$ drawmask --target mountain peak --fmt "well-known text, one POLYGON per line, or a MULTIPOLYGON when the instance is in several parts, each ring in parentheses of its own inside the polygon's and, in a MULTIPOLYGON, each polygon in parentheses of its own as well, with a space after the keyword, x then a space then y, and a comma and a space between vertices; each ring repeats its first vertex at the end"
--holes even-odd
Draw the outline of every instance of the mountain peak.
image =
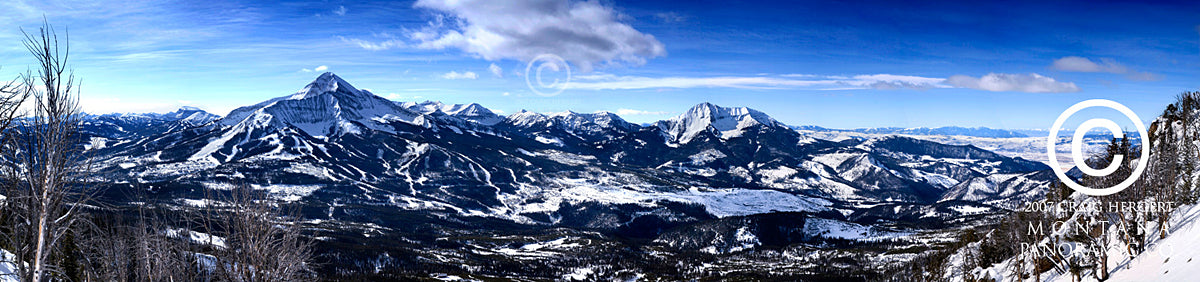
MULTIPOLYGON (((415 120, 419 114, 404 108, 400 104, 375 95, 367 91, 358 89, 330 71, 322 74, 304 88, 294 94, 264 101, 254 105, 241 107, 232 111, 220 121, 220 125, 236 127, 235 132, 270 128, 276 130, 288 127, 293 127, 311 136, 328 138, 348 133, 361 133, 364 128, 388 133, 394 129, 386 123, 397 121, 424 126, 415 120)), ((207 149, 205 154, 196 155, 202 158, 213 152, 207 149)))
POLYGON ((686 143, 699 134, 707 130, 715 130, 722 139, 726 139, 740 136, 745 129, 757 125, 774 126, 780 124, 764 113, 747 107, 728 108, 719 106, 708 102, 704 102, 694 106, 685 113, 667 120, 659 122, 659 126, 670 136, 672 142, 681 143, 686 143))
POLYGON ((325 72, 316 78, 316 79, 294 95, 288 98, 292 100, 301 99, 329 92, 340 92, 359 95, 363 93, 332 72, 325 72))
POLYGON ((518 112, 508 116, 506 119, 508 123, 512 124, 519 127, 529 127, 539 123, 547 121, 548 117, 545 115, 537 112, 529 111, 523 109, 518 112))
POLYGON ((721 107, 711 103, 712 102, 703 102, 694 106, 689 110, 694 111, 709 111, 721 108, 721 107))
POLYGON ((220 118, 220 116, 209 113, 197 107, 183 106, 175 111, 159 115, 160 118, 184 122, 193 125, 204 124, 220 118))
POLYGON ((458 104, 452 105, 448 107, 444 107, 443 111, 449 114, 454 115, 474 116, 483 115, 494 115, 494 113, 488 109, 476 103, 465 104, 467 105, 458 104))

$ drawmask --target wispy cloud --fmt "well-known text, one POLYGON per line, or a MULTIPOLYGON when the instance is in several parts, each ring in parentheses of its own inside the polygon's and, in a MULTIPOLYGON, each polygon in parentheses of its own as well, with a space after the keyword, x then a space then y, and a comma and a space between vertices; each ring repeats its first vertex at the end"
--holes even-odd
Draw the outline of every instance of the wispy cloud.
POLYGON ((462 73, 455 71, 451 71, 440 76, 444 79, 456 80, 459 79, 476 79, 479 77, 476 73, 468 71, 462 73))
POLYGON ((333 13, 334 14, 340 16, 344 16, 348 10, 343 6, 338 6, 338 8, 337 8, 332 11, 333 13))
POLYGON ((1033 73, 1027 74, 1018 74, 990 73, 989 74, 978 78, 964 75, 956 75, 951 77, 946 80, 946 84, 956 87, 968 88, 988 91, 1001 92, 1011 91, 1016 92, 1039 93, 1048 93, 1077 92, 1081 90, 1074 83, 1068 82, 1059 82, 1052 78, 1033 73))
POLYGON ((803 74, 789 74, 774 76, 766 76, 672 77, 620 76, 609 74, 576 75, 567 87, 574 89, 593 90, 621 90, 675 88, 726 88, 749 89, 793 89, 816 90, 860 90, 864 89, 887 90, 898 90, 902 89, 919 90, 939 88, 966 88, 989 91, 1007 91, 1041 93, 1076 92, 1081 90, 1074 83, 1057 81, 1052 78, 1036 74, 1014 74, 991 73, 979 78, 962 75, 942 78, 888 74, 876 74, 847 76, 803 74))
POLYGON ((152 60, 159 60, 171 58, 177 58, 189 52, 188 51, 182 50, 157 50, 159 51, 136 52, 110 56, 99 56, 103 59, 109 59, 115 62, 132 62, 152 60))
POLYGON ((847 84, 853 86, 865 86, 875 89, 883 89, 887 90, 894 89, 926 89, 944 87, 941 83, 946 79, 914 76, 887 74, 874 74, 872 75, 858 75, 848 79, 844 77, 830 77, 833 79, 838 79, 843 80, 842 84, 847 84))
POLYGON ((791 74, 778 76, 732 76, 710 77, 655 77, 619 76, 608 74, 576 75, 567 86, 574 89, 605 90, 673 88, 730 88, 753 89, 806 88, 821 90, 862 89, 923 89, 948 87, 940 83, 946 79, 925 77, 886 74, 858 75, 853 77, 791 74))
POLYGON ((502 68, 497 65, 493 63, 489 65, 488 70, 492 73, 494 77, 501 78, 503 77, 503 72, 502 68))
POLYGON ((1154 73, 1134 71, 1110 58, 1101 58, 1098 62, 1087 58, 1075 56, 1067 56, 1055 60, 1050 67, 1052 69, 1070 72, 1098 72, 1118 74, 1125 74, 1127 78, 1134 80, 1147 81, 1160 79, 1154 73))
POLYGON ((1101 59, 1099 63, 1094 62, 1090 59, 1076 56, 1067 56, 1054 61, 1051 68, 1062 71, 1079 72, 1096 72, 1119 73, 1125 73, 1129 70, 1124 66, 1111 59, 1101 59))
POLYGON ((374 51, 386 50, 406 46, 406 45, 402 40, 396 39, 387 39, 379 41, 370 41, 361 39, 338 36, 339 39, 344 42, 356 45, 364 49, 374 51))
POLYGON ((660 12, 662 13, 657 13, 653 16, 661 22, 670 24, 673 23, 680 23, 686 21, 687 17, 676 12, 660 12))
POLYGON ((413 7, 427 9, 446 17, 441 17, 424 28, 411 31, 409 35, 417 48, 438 50, 445 49, 456 49, 487 60, 513 59, 525 61, 531 60, 542 54, 554 54, 580 67, 583 72, 589 72, 596 64, 644 64, 648 58, 666 55, 665 46, 653 36, 637 30, 621 20, 627 17, 598 1, 540 0, 496 1, 484 0, 418 0, 413 7))
POLYGON ((115 51, 130 52, 144 52, 170 46, 180 46, 228 35, 241 24, 258 21, 264 17, 256 11, 233 3, 213 3, 210 7, 221 9, 220 14, 203 9, 177 9, 167 1, 153 0, 141 1, 113 0, 109 1, 0 1, 0 22, 4 22, 15 28, 0 30, 0 37, 19 36, 16 26, 27 26, 40 24, 43 19, 47 19, 58 27, 61 34, 68 26, 73 30, 94 30, 86 34, 71 33, 71 41, 97 41, 97 43, 79 50, 87 52, 115 51))

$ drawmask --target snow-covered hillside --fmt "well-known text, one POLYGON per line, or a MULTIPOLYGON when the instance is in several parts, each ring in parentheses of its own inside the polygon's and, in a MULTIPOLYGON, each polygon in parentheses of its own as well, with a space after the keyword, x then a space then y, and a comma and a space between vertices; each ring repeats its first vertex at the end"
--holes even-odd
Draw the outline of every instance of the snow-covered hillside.
POLYGON ((1052 189, 1046 202, 1026 200, 1033 208, 1014 212, 992 225, 962 232, 964 244, 951 253, 930 254, 930 268, 913 267, 913 273, 937 273, 936 277, 956 281, 974 281, 978 279, 994 279, 998 281, 1015 281, 1033 278, 1045 281, 1194 281, 1200 274, 1197 257, 1200 253, 1200 206, 1196 202, 1200 194, 1196 185, 1200 172, 1195 165, 1195 156, 1200 149, 1195 130, 1200 124, 1199 92, 1186 92, 1150 125, 1147 138, 1106 146, 1105 151, 1092 156, 1093 166, 1104 166, 1117 161, 1114 155, 1134 155, 1139 148, 1129 143, 1144 143, 1151 154, 1147 157, 1122 161, 1113 175, 1105 177, 1082 176, 1073 181, 1089 187, 1109 187, 1129 178, 1137 166, 1146 166, 1145 171, 1134 184, 1112 195, 1090 196, 1063 188, 1052 189))
MULTIPOLYGON (((1158 232, 1151 233, 1144 252, 1130 256, 1128 249, 1116 237, 1120 235, 1115 225, 1104 232, 1110 237, 1106 249, 1110 257, 1107 263, 1109 272, 1109 281, 1193 281, 1200 276, 1200 233, 1200 205, 1180 206, 1168 222, 1168 237, 1159 240, 1158 232)), ((1009 259, 986 268, 977 268, 970 271, 974 277, 989 277, 1001 281, 1018 281, 1011 271, 1014 267, 1015 259, 1009 259)), ((1072 275, 1048 271, 1041 274, 1042 281, 1068 282, 1079 281, 1072 275)), ((1088 269, 1081 273, 1081 281, 1097 281, 1092 269, 1088 269)), ((962 252, 960 251, 951 258, 951 270, 961 263, 962 252)), ((961 274, 947 273, 951 281, 963 281, 961 274)), ((1151 223, 1150 227, 1157 230, 1157 224, 1151 223)), ((978 243, 967 247, 978 248, 978 243)))
MULTIPOLYGON (((1149 242, 1146 251, 1134 258, 1115 262, 1110 264, 1113 271, 1110 281, 1194 281, 1200 278, 1200 222, 1200 205, 1181 207, 1179 212, 1174 214, 1169 224, 1169 237, 1149 242)), ((1058 281, 1067 281, 1062 278, 1058 281)))

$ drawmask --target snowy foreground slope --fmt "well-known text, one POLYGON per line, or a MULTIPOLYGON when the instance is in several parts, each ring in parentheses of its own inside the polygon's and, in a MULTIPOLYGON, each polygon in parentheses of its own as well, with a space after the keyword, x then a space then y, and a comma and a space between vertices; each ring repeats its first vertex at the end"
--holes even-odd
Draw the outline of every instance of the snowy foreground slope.
MULTIPOLYGON (((1132 257, 1126 251, 1116 238, 1115 225, 1105 233, 1113 237, 1107 247, 1110 257, 1108 263, 1110 277, 1107 281, 1196 281, 1200 276, 1200 212, 1200 205, 1180 206, 1172 215, 1169 224, 1169 236, 1160 240, 1157 231, 1150 236, 1151 241, 1147 242, 1145 251, 1132 257)), ((1013 268, 1014 259, 1009 259, 985 269, 977 268, 971 271, 975 277, 990 277, 998 281, 1019 281, 1009 270, 1013 268)), ((1069 274, 1060 274, 1054 271, 1048 271, 1041 274, 1042 281, 1057 281, 1066 282, 1077 281, 1069 274)), ((1081 274, 1082 281, 1098 281, 1090 269, 1081 274)), ((961 250, 951 258, 951 269, 961 264, 961 250)), ((954 273, 948 273, 950 281, 963 281, 962 276, 954 273)), ((974 244, 966 248, 978 248, 978 244, 974 244)))
MULTIPOLYGON (((1195 205, 1188 207, 1183 207, 1171 218, 1169 237, 1148 243, 1147 251, 1130 260, 1128 259, 1109 264, 1113 272, 1110 281, 1195 281, 1200 279, 1200 226, 1197 222, 1200 217, 1200 205, 1195 205)), ((1061 277, 1055 281, 1069 281, 1068 277, 1061 277)))
MULTIPOLYGON (((1200 206, 1196 202, 1200 192, 1194 184, 1200 171, 1195 168, 1195 153, 1200 150, 1200 135, 1196 135, 1196 128, 1200 128, 1200 109, 1194 101, 1200 100, 1200 92, 1189 92, 1181 95, 1177 102, 1168 106, 1150 126, 1144 143, 1151 154, 1147 157, 1122 162, 1117 174, 1106 177, 1080 177, 1078 182, 1090 187, 1104 186, 1123 180, 1134 171, 1135 163, 1147 166, 1134 185, 1109 196, 1089 196, 1063 188, 1051 193, 1043 208, 1015 212, 995 227, 979 230, 979 236, 949 254, 946 260, 934 263, 933 276, 950 281, 974 281, 978 279, 1004 281, 1030 280, 1037 278, 1042 281, 1199 281, 1200 270, 1200 206), (1030 243, 1045 247, 1035 251, 1027 248, 1030 243), (1099 208, 1073 209, 1090 206, 1099 208)), ((1113 155, 1132 155, 1138 148, 1120 141, 1093 158, 1094 166, 1103 166, 1114 160, 1113 155)))

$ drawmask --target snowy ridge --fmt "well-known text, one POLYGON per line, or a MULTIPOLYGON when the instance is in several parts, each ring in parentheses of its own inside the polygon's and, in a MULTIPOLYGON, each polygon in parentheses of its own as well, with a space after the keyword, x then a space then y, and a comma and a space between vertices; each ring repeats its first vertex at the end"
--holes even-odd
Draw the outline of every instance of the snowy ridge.
POLYGON ((693 107, 683 114, 655 124, 667 134, 670 143, 685 144, 703 132, 709 131, 715 133, 720 139, 727 139, 741 136, 748 129, 755 126, 787 127, 764 113, 746 107, 730 108, 722 107, 709 103, 702 103, 693 107))
POLYGON ((509 116, 504 122, 515 127, 524 128, 530 128, 539 127, 543 128, 552 127, 557 127, 568 132, 593 133, 600 133, 609 128, 626 129, 631 129, 639 127, 629 122, 610 112, 584 113, 579 113, 568 111, 548 114, 544 114, 522 110, 509 116))
POLYGON ((403 102, 399 104, 407 109, 424 114, 429 115, 440 113, 469 121, 484 125, 491 126, 503 121, 504 117, 496 114, 492 111, 476 103, 466 104, 447 104, 437 101, 427 101, 423 102, 403 102))

